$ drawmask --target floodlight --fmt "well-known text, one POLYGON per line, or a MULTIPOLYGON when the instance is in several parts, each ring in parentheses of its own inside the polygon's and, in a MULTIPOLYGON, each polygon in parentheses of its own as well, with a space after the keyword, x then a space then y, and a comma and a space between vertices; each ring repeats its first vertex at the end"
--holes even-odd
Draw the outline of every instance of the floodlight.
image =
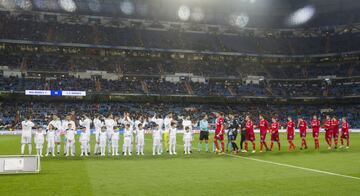
POLYGON ((190 8, 187 6, 183 5, 179 7, 178 12, 178 16, 180 20, 185 21, 189 20, 191 13, 190 8))
POLYGON ((72 0, 59 0, 59 4, 62 9, 68 12, 74 12, 77 8, 75 2, 72 0))
POLYGON ((292 14, 290 16, 288 19, 288 24, 291 25, 296 26, 294 25, 299 25, 303 24, 307 22, 314 16, 315 12, 315 8, 313 6, 307 5, 309 6, 306 6, 297 10, 292 14))

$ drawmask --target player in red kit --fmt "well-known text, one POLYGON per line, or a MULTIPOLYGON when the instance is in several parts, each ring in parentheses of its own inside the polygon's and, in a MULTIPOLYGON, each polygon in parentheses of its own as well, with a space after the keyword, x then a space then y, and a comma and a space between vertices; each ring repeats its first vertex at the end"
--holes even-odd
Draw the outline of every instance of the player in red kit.
POLYGON ((319 121, 316 115, 314 115, 312 121, 311 120, 311 125, 313 133, 313 136, 315 144, 315 149, 320 149, 319 140, 318 140, 321 123, 320 125, 320 119, 319 121))
POLYGON ((324 123, 325 135, 325 141, 326 141, 328 145, 328 149, 331 149, 332 143, 332 133, 331 120, 329 114, 328 116, 327 114, 326 119, 324 123))
POLYGON ((338 142, 339 128, 339 121, 337 120, 335 116, 334 116, 331 121, 332 136, 334 140, 335 147, 333 148, 337 149, 338 142))
POLYGON ((269 127, 268 125, 268 121, 265 120, 263 116, 264 115, 259 115, 259 119, 260 119, 259 123, 260 135, 260 152, 262 152, 263 148, 263 146, 265 146, 266 150, 270 150, 268 148, 265 139, 266 141, 266 135, 269 127))
POLYGON ((214 138, 214 143, 216 147, 216 151, 217 153, 220 152, 219 147, 218 140, 220 140, 221 144, 221 152, 224 153, 224 121, 223 114, 224 113, 220 112, 216 114, 217 119, 216 120, 216 128, 214 138))
POLYGON ((293 121, 291 117, 288 117, 287 128, 287 139, 289 144, 288 151, 295 150, 295 145, 293 143, 294 136, 295 130, 294 132, 295 127, 295 123, 293 121))
POLYGON ((277 141, 278 147, 279 152, 281 149, 279 138, 279 130, 278 132, 280 125, 277 121, 275 117, 272 118, 271 131, 271 143, 270 148, 271 152, 273 148, 273 143, 277 141))
POLYGON ((245 146, 245 150, 242 152, 247 152, 248 148, 248 142, 250 141, 252 144, 253 149, 252 153, 254 153, 256 152, 255 139, 254 129, 254 125, 250 117, 251 116, 246 116, 245 120, 246 122, 245 126, 246 130, 246 135, 245 146))
POLYGON ((306 138, 307 124, 305 120, 301 117, 300 117, 298 121, 298 126, 300 134, 300 135, 302 142, 300 150, 305 149, 307 149, 306 138))
POLYGON ((345 139, 346 141, 346 148, 349 148, 349 125, 345 117, 343 117, 342 120, 341 135, 341 144, 340 148, 342 148, 344 144, 343 140, 345 139))

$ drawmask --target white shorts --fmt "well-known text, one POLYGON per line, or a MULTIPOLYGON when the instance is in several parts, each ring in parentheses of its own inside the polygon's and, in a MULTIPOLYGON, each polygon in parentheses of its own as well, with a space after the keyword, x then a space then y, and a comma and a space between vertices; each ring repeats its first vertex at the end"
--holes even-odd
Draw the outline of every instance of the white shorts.
POLYGON ((191 145, 191 140, 185 140, 184 145, 186 147, 190 147, 191 145))
POLYGON ((125 137, 124 140, 124 146, 127 147, 131 146, 132 143, 131 138, 132 137, 125 137))
POLYGON ((176 137, 170 137, 169 140, 169 144, 176 144, 176 137))
POLYGON ((61 141, 61 135, 60 134, 56 134, 55 137, 55 143, 60 143, 61 141))
POLYGON ((137 145, 144 145, 144 137, 138 137, 137 140, 137 145))
POLYGON ((154 138, 153 140, 153 144, 154 146, 161 145, 161 139, 159 138, 154 138))
POLYGON ((112 134, 111 132, 107 132, 107 139, 110 140, 111 140, 112 134))
POLYGON ((99 138, 100 132, 95 132, 95 141, 98 142, 99 142, 99 138))
POLYGON ((118 146, 119 140, 111 140, 111 146, 117 148, 118 146))
POLYGON ((36 143, 36 149, 42 149, 43 147, 43 143, 36 143))
POLYGON ((53 140, 48 140, 47 145, 47 146, 51 148, 51 147, 55 147, 55 141, 53 140))
POLYGON ((99 143, 99 147, 106 147, 107 141, 106 143, 106 139, 105 141, 100 140, 99 143))
POLYGON ((31 144, 32 143, 32 139, 31 135, 22 135, 21 139, 21 143, 24 144, 31 144))

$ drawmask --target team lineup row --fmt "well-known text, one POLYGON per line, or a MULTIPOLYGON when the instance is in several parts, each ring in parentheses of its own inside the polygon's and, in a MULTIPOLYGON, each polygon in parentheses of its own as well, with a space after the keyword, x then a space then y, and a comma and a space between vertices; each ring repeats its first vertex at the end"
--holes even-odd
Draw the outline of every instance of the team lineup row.
MULTIPOLYGON (((96 115, 92 121, 87 115, 82 115, 78 122, 80 133, 79 141, 81 145, 81 151, 80 156, 88 156, 90 153, 90 130, 92 123, 95 131, 95 144, 93 153, 97 155, 105 156, 107 147, 108 155, 119 156, 120 127, 123 127, 123 150, 122 154, 125 156, 132 154, 133 143, 136 143, 136 151, 137 155, 144 155, 144 146, 145 132, 151 132, 153 141, 153 155, 161 155, 165 149, 170 155, 176 154, 176 138, 178 131, 178 123, 170 113, 164 118, 160 115, 155 115, 151 118, 145 119, 140 116, 133 120, 129 113, 125 113, 123 118, 115 117, 111 114, 105 118, 100 115, 96 115)), ((237 118, 233 115, 229 114, 225 120, 223 112, 216 113, 215 128, 215 133, 213 139, 213 152, 224 154, 225 149, 224 137, 227 133, 228 141, 226 149, 230 146, 234 154, 248 151, 248 143, 252 143, 252 153, 256 153, 255 137, 254 128, 260 129, 260 152, 267 151, 272 151, 274 143, 277 143, 279 152, 281 148, 279 136, 279 128, 282 126, 275 117, 271 117, 271 124, 266 120, 263 115, 259 115, 259 123, 255 125, 250 116, 246 116, 244 120, 237 118), (268 132, 271 137, 271 143, 269 148, 265 140, 268 132), (238 133, 241 133, 240 150, 237 145, 236 141, 238 133), (245 145, 243 149, 243 142, 245 145)), ((66 116, 64 120, 60 120, 57 115, 53 115, 52 119, 45 128, 36 125, 31 121, 31 116, 27 116, 22 122, 21 143, 21 152, 23 155, 27 144, 30 155, 32 152, 32 137, 34 134, 34 142, 36 147, 37 155, 43 156, 43 146, 46 138, 47 146, 45 156, 51 155, 56 157, 55 152, 60 156, 61 142, 64 141, 64 155, 69 156, 75 156, 75 150, 76 120, 70 115, 66 116), (33 135, 34 128, 36 129, 33 135)), ((205 113, 202 119, 195 122, 190 120, 190 116, 185 118, 181 117, 183 130, 184 153, 189 155, 192 151, 191 148, 194 136, 193 127, 198 126, 200 130, 198 148, 199 152, 204 141, 207 153, 209 150, 208 144, 209 138, 209 129, 211 125, 208 121, 208 117, 205 113)), ((327 116, 322 126, 316 115, 311 121, 310 126, 314 140, 316 149, 320 149, 319 138, 319 134, 321 126, 325 131, 325 140, 328 146, 328 149, 337 148, 340 131, 340 122, 334 117, 327 116), (332 144, 332 139, 334 142, 334 147, 332 144)), ((288 151, 294 150, 295 146, 293 142, 295 134, 295 127, 299 128, 299 134, 302 141, 300 149, 307 149, 306 136, 309 127, 304 119, 300 117, 296 124, 289 116, 286 124, 288 145, 288 151)), ((341 124, 341 147, 346 140, 346 148, 349 148, 349 125, 343 116, 341 124)))

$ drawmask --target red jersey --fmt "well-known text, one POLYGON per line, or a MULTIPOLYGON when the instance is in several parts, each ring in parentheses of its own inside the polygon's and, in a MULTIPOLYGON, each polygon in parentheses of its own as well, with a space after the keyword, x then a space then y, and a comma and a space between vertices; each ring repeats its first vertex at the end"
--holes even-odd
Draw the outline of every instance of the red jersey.
POLYGON ((311 126, 313 130, 314 131, 315 131, 319 132, 321 124, 320 126, 320 120, 312 120, 311 122, 311 126))
POLYGON ((306 121, 302 120, 303 121, 300 121, 298 126, 299 126, 300 133, 301 132, 306 132, 307 126, 307 125, 306 121))
POLYGON ((325 132, 326 131, 330 131, 331 129, 331 120, 325 120, 324 125, 325 132))
POLYGON ((280 125, 278 122, 275 122, 271 124, 271 133, 274 134, 278 134, 278 130, 280 125))
POLYGON ((267 122, 264 118, 263 120, 260 120, 259 125, 260 133, 262 134, 266 134, 268 127, 268 120, 267 122))
POLYGON ((337 120, 331 120, 331 128, 333 131, 338 132, 339 130, 339 121, 337 120))
POLYGON ((245 126, 247 134, 248 133, 253 133, 254 132, 253 123, 250 119, 249 121, 247 121, 245 126))
POLYGON ((288 121, 287 124, 287 130, 288 134, 294 134, 295 123, 292 121, 288 121))
POLYGON ((342 125, 342 132, 344 133, 348 133, 349 131, 349 124, 347 122, 343 122, 342 125))
POLYGON ((224 118, 218 118, 216 121, 216 129, 215 133, 217 134, 225 132, 224 131, 224 127, 223 126, 224 122, 224 118))

